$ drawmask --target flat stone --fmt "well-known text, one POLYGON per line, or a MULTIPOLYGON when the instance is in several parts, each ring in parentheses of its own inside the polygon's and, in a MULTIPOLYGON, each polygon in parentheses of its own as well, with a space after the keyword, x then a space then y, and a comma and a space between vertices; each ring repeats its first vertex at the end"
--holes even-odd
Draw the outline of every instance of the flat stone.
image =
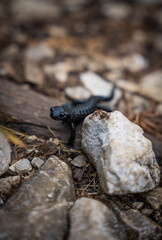
POLYGON ((154 210, 159 210, 162 206, 162 188, 160 187, 158 187, 156 188, 151 191, 147 193, 146 198, 147 201, 154 210))
POLYGON ((131 9, 130 5, 124 3, 120 3, 111 1, 110 2, 103 4, 101 10, 102 14, 106 17, 109 17, 111 19, 118 20, 122 20, 128 17, 131 13, 131 9))
POLYGON ((91 95, 89 91, 83 87, 81 86, 77 86, 75 87, 67 87, 65 90, 65 94, 71 99, 75 100, 84 99, 82 100, 86 99, 85 100, 89 98, 91 95))
POLYGON ((0 179, 0 196, 4 201, 11 193, 13 188, 18 186, 20 182, 20 176, 12 176, 8 177, 0 179))
POLYGON ((86 159, 85 159, 84 155, 78 155, 78 156, 74 158, 71 162, 71 164, 72 164, 77 167, 83 167, 87 165, 86 159))
POLYGON ((44 43, 38 43, 27 47, 24 53, 25 57, 26 60, 29 61, 34 62, 38 62, 44 60, 53 58, 55 54, 54 50, 48 45, 44 43))
POLYGON ((122 223, 119 223, 117 218, 112 210, 105 205, 99 201, 93 199, 83 198, 79 198, 74 204, 71 210, 70 211, 70 223, 71 223, 69 236, 67 240, 84 240, 82 239, 90 240, 94 239, 105 240, 109 239, 111 240, 118 239, 122 240, 123 239, 127 239, 125 230, 123 227, 122 223))
POLYGON ((29 160, 24 158, 25 159, 21 159, 12 165, 11 166, 9 169, 13 172, 15 172, 19 174, 19 175, 23 175, 22 174, 30 172, 32 169, 32 167, 29 160))
POLYGON ((100 110, 98 110, 86 118, 83 123, 82 134, 82 147, 85 153, 96 168, 99 176, 101 186, 104 192, 108 194, 120 194, 144 192, 152 189, 159 184, 160 176, 160 171, 153 151, 151 142, 143 136, 143 130, 137 125, 131 122, 121 113, 117 111, 110 113, 100 110))
POLYGON ((44 164, 44 160, 42 160, 42 159, 38 157, 34 157, 31 162, 31 163, 34 167, 39 168, 44 164))
POLYGON ((141 79, 140 86, 140 93, 146 96, 151 98, 156 101, 162 102, 162 93, 161 95, 162 89, 162 72, 161 70, 157 70, 157 71, 151 73, 145 76, 141 79))
POLYGON ((17 240, 18 239, 24 240, 28 239, 37 240, 43 239, 54 240, 63 239, 67 233, 68 227, 68 220, 67 216, 68 210, 71 206, 75 199, 74 186, 73 188, 72 175, 70 169, 67 164, 60 160, 56 157, 52 155, 45 163, 32 177, 27 180, 23 182, 16 192, 10 197, 6 203, 0 210, 0 217, 1 221, 0 228, 0 238, 7 239, 17 240))
POLYGON ((138 53, 130 55, 129 55, 123 58, 122 61, 123 67, 131 72, 135 73, 136 72, 141 71, 145 69, 149 66, 148 61, 145 57, 140 54, 136 54, 138 53))
POLYGON ((43 74, 37 64, 36 64, 32 61, 27 61, 25 62, 24 71, 26 81, 37 85, 43 85, 44 81, 44 77, 43 74))
POLYGON ((149 216, 152 214, 153 210, 151 209, 145 208, 141 210, 141 211, 144 215, 149 216))
POLYGON ((4 135, 0 133, 0 176, 2 175, 8 170, 10 162, 11 162, 11 148, 7 140, 4 135))
POLYGON ((113 87, 113 84, 109 82, 108 82, 98 75, 96 73, 92 72, 88 71, 90 72, 85 72, 80 74, 80 79, 85 88, 88 89, 91 94, 94 95, 109 96, 113 87))
POLYGON ((118 87, 123 89, 124 90, 132 92, 139 92, 139 85, 136 83, 129 81, 128 81, 124 79, 117 79, 115 82, 118 87))

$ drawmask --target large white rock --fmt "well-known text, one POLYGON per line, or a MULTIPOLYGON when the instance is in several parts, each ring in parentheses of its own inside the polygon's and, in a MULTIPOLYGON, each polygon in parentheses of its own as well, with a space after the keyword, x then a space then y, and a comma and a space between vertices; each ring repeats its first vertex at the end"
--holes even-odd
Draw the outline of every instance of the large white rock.
POLYGON ((121 113, 117 111, 110 113, 100 110, 88 116, 83 123, 82 138, 82 148, 96 168, 97 169, 102 189, 105 193, 112 194, 120 194, 144 192, 152 189, 159 184, 160 177, 160 171, 153 151, 151 142, 143 136, 143 130, 137 125, 131 122, 121 113))

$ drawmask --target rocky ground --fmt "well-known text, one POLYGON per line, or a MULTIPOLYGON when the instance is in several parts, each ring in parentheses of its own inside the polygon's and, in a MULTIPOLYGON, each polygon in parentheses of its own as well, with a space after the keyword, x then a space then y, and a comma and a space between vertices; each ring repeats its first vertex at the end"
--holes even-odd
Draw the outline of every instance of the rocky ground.
POLYGON ((151 140, 157 161, 161 170, 162 162, 162 79, 162 4, 160 0, 112 1, 100 0, 62 0, 58 1, 44 0, 1 0, 0 5, 0 120, 1 125, 0 130, 4 135, 0 134, 0 239, 107 239, 108 235, 110 239, 160 239, 162 192, 161 184, 149 192, 129 193, 122 195, 107 195, 101 187, 97 171, 84 153, 81 147, 81 125, 78 126, 75 147, 70 149, 66 144, 69 136, 68 126, 49 118, 49 108, 72 100, 86 99, 92 95, 109 95, 114 83, 116 84, 114 99, 109 103, 104 103, 114 110, 119 110, 130 120, 143 128, 145 136, 151 140))

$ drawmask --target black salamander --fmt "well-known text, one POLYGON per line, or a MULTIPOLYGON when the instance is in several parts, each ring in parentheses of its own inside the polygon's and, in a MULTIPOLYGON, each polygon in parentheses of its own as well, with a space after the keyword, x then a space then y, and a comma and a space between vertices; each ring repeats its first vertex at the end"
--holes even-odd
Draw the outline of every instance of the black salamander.
POLYGON ((50 112, 51 112, 50 115, 52 119, 57 120, 63 120, 61 121, 66 122, 70 125, 71 133, 69 140, 68 145, 73 146, 74 144, 76 132, 76 124, 84 120, 84 118, 98 109, 100 109, 104 110, 108 112, 111 112, 111 109, 108 107, 101 104, 100 103, 100 102, 105 101, 109 101, 113 100, 115 87, 114 86, 109 97, 101 96, 92 96, 87 100, 79 100, 75 101, 72 103, 65 104, 61 106, 59 106, 51 107, 50 112))

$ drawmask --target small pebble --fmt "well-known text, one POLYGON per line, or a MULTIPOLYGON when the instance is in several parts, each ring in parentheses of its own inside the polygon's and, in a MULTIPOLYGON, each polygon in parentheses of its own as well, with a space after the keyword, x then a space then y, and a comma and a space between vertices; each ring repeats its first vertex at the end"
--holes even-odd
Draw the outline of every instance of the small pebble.
POLYGON ((149 216, 152 214, 153 211, 154 210, 145 208, 140 211, 144 214, 144 215, 149 216))
POLYGON ((85 159, 84 155, 80 155, 76 157, 70 162, 75 166, 78 167, 83 167, 87 165, 87 163, 85 159))
POLYGON ((41 166, 45 163, 44 162, 41 158, 37 157, 34 157, 31 162, 32 165, 37 168, 41 168, 39 167, 41 166))
POLYGON ((9 169, 13 172, 15 172, 19 174, 19 175, 23 175, 22 174, 30 172, 32 169, 32 167, 29 160, 24 158, 25 159, 21 159, 15 163, 11 166, 10 167, 9 169))
POLYGON ((0 179, 0 196, 1 196, 4 201, 6 197, 9 196, 12 190, 12 188, 18 186, 20 182, 20 176, 12 176, 8 177, 0 179))

